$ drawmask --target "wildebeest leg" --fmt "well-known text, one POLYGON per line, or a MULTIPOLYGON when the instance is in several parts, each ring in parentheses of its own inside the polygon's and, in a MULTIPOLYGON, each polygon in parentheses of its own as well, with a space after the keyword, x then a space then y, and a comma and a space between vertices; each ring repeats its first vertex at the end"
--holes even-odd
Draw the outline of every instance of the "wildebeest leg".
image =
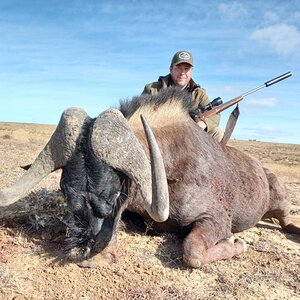
POLYGON ((216 234, 216 231, 211 227, 211 223, 202 222, 201 224, 196 224, 193 228, 191 232, 186 238, 183 245, 183 259, 186 264, 192 267, 196 268, 201 266, 201 265, 219 260, 226 259, 239 255, 246 251, 246 244, 240 239, 235 239, 233 236, 227 239, 222 239, 218 238, 219 234, 216 234))
POLYGON ((287 192, 282 182, 277 178, 275 174, 268 169, 264 168, 269 184, 271 205, 270 209, 263 217, 263 219, 268 218, 276 218, 279 222, 283 230, 289 233, 294 233, 300 235, 300 216, 290 216, 290 210, 291 204, 287 196, 287 192))
POLYGON ((299 234, 300 236, 300 217, 298 216, 294 216, 290 215, 288 211, 282 210, 278 210, 274 211, 271 211, 264 215, 263 219, 274 218, 278 220, 280 225, 284 231, 290 233, 295 234, 299 234))
POLYGON ((74 152, 76 146, 76 142, 80 135, 85 120, 90 117, 82 110, 75 108, 69 108, 62 115, 59 123, 55 131, 47 144, 32 164, 30 168, 11 186, 0 191, 0 207, 14 203, 24 194, 32 188, 51 172, 64 166, 65 166, 68 160, 74 152))

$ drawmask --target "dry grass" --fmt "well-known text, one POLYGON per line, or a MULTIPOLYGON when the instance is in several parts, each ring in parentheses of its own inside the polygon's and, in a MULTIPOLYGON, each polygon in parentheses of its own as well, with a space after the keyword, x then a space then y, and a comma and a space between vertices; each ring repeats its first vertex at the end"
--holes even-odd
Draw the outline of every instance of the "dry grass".
MULTIPOLYGON (((299 236, 283 233, 276 224, 261 223, 247 231, 237 234, 249 244, 249 251, 239 257, 206 265, 199 269, 189 269, 182 263, 182 240, 175 235, 165 234, 158 236, 147 236, 147 232, 152 226, 148 223, 144 232, 135 228, 128 227, 119 231, 117 247, 114 251, 114 259, 112 263, 104 263, 99 256, 97 268, 85 269, 69 263, 61 264, 62 246, 59 236, 60 233, 54 220, 41 216, 30 220, 29 225, 11 222, 4 224, 0 228, 0 300, 39 299, 72 299, 76 300, 91 299, 177 299, 285 299, 300 299, 300 241, 299 236)), ((0 188, 11 184, 24 172, 19 166, 31 163, 42 148, 55 128, 53 126, 26 124, 0 123, 0 188), (28 141, 21 136, 19 132, 27 137, 28 141), (27 133, 17 131, 21 128, 27 133)), ((295 207, 300 207, 300 145, 275 144, 256 142, 231 141, 230 144, 258 158, 267 167, 274 171, 285 183, 289 191, 291 201, 295 207)), ((50 203, 61 200, 58 190, 60 172, 55 172, 42 181, 25 200, 32 204, 32 209, 49 208, 50 203)))
POLYGON ((6 265, 1 264, 0 267, 0 280, 1 284, 0 289, 1 293, 5 294, 13 292, 17 292, 17 291, 21 290, 20 280, 17 278, 16 273, 13 273, 9 271, 8 267, 4 266, 6 265))

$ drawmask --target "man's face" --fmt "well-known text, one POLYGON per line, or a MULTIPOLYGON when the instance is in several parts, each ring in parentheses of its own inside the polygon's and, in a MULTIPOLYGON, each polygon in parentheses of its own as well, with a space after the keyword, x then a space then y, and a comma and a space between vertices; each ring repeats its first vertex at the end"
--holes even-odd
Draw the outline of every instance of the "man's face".
POLYGON ((192 77, 192 67, 190 64, 186 63, 180 63, 180 64, 173 66, 170 67, 170 72, 172 79, 175 84, 176 85, 183 88, 187 85, 192 77))

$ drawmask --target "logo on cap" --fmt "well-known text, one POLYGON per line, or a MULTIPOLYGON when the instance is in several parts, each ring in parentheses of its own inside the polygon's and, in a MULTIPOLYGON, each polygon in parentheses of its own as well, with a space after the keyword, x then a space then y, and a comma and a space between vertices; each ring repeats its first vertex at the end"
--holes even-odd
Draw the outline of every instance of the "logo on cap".
POLYGON ((191 59, 190 58, 190 54, 186 52, 182 52, 179 54, 179 58, 185 60, 191 59))

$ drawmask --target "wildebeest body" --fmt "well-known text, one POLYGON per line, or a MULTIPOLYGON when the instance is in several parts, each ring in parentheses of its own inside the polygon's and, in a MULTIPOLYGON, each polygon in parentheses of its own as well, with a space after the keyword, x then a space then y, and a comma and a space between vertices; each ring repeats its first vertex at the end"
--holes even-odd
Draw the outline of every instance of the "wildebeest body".
MULTIPOLYGON (((155 230, 176 232, 201 223, 199 232, 203 237, 205 248, 210 248, 219 241, 229 238, 232 234, 252 227, 258 223, 265 215, 282 218, 289 214, 290 204, 286 197, 286 192, 284 187, 272 173, 264 168, 258 160, 234 148, 217 143, 212 137, 208 135, 190 119, 183 116, 172 117, 172 110, 165 110, 169 115, 160 114, 157 118, 153 117, 154 112, 138 110, 147 117, 158 142, 163 157, 169 185, 170 205, 170 212, 169 219, 164 223, 153 222, 155 230), (270 175, 273 179, 270 185, 270 175), (274 192, 270 195, 270 188, 274 192)), ((141 202, 135 197, 129 199, 128 209, 147 217, 146 213, 141 202)), ((142 136, 142 131, 135 128, 133 123, 133 127, 142 144, 147 149, 146 143, 142 136)))
MULTIPOLYGON (((267 178, 261 164, 255 159, 231 147, 222 146, 209 136, 195 123, 187 117, 170 124, 156 119, 149 122, 156 137, 163 156, 169 185, 170 199, 170 214, 169 219, 183 226, 189 225, 199 218, 212 218, 229 224, 229 236, 231 231, 236 232, 251 227, 257 223, 268 209, 269 197, 269 188, 267 178)), ((129 201, 128 209, 131 210, 131 202, 135 211, 140 213, 144 211, 142 205, 136 208, 136 198, 129 201)), ((141 137, 142 144, 146 146, 145 140, 141 137)), ((137 136, 141 135, 136 131, 137 136)), ((157 223, 158 228, 161 223, 157 223)))
MULTIPOLYGON (((116 230, 123 210, 127 209, 136 212, 147 219, 154 219, 154 228, 160 231, 189 232, 183 243, 183 259, 190 266, 198 268, 201 264, 238 255, 245 251, 245 244, 238 239, 231 239, 232 233, 241 231, 253 226, 263 217, 274 217, 278 219, 283 229, 290 232, 300 233, 300 228, 292 223, 289 216, 290 203, 287 199, 285 189, 273 173, 263 168, 259 161, 232 147, 221 145, 205 132, 189 117, 194 103, 188 93, 174 89, 167 89, 154 96, 145 95, 121 102, 120 109, 123 115, 114 110, 105 112, 93 121, 81 110, 71 109, 64 113, 55 133, 43 151, 24 176, 15 184, 16 190, 26 191, 32 184, 27 180, 37 174, 41 178, 51 171, 61 166, 64 170, 62 176, 62 187, 73 214, 73 232, 70 249, 77 248, 73 256, 81 258, 89 257, 92 247, 101 250, 106 247, 116 230), (149 152, 150 140, 140 121, 141 114, 145 117, 151 127, 162 156, 164 168, 154 146, 149 152), (160 182, 164 182, 165 175, 159 173, 160 169, 165 169, 168 185, 168 195, 163 186, 158 188, 160 182), (146 156, 151 157, 150 162, 155 165, 150 175, 149 161, 146 156), (62 141, 60 148, 56 150, 58 138, 62 141), (41 173, 40 164, 46 170, 41 173), (48 168, 49 154, 52 159, 48 168), (54 147, 56 156, 51 154, 54 147), (72 131, 75 123, 76 133, 72 131), (163 199, 169 199, 169 205, 163 199), (68 138, 73 133, 72 139, 68 138)), ((9 198, 18 197, 14 187, 0 192, 0 201, 5 204, 13 202, 9 198)))

